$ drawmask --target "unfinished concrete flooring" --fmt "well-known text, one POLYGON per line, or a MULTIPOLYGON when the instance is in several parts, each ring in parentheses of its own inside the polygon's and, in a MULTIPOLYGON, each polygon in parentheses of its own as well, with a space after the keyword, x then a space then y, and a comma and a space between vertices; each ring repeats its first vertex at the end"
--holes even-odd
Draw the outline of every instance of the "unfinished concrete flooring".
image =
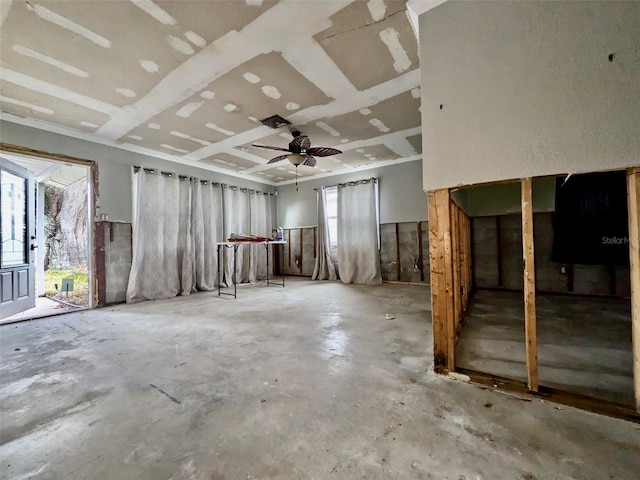
MULTIPOLYGON (((540 384, 630 407, 634 407, 632 342, 630 300, 578 296, 538 294, 536 298, 539 374, 540 384)), ((523 298, 521 292, 505 292, 476 289, 466 315, 457 346, 456 364, 462 367, 527 382, 526 365, 523 298)))
POLYGON ((285 288, 257 286, 239 288, 237 300, 204 293, 173 299, 83 312, 1 327, 1 465, 2 479, 80 479, 157 480, 385 478, 450 479, 635 479, 640 468, 640 427, 635 424, 529 398, 520 398, 432 374, 430 356, 432 346, 428 288, 420 286, 387 285, 371 287, 292 279, 285 288))

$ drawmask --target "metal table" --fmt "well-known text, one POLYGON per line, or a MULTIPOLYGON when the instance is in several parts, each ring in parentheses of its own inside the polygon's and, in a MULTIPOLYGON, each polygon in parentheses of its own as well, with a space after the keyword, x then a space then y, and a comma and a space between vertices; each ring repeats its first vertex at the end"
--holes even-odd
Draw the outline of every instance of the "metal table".
POLYGON ((266 252, 267 276, 266 280, 267 286, 272 285, 285 286, 284 261, 284 255, 281 250, 281 262, 282 266, 281 270, 282 278, 282 282, 275 282, 270 278, 269 259, 269 245, 285 245, 287 241, 269 241, 265 242, 245 241, 228 242, 217 242, 218 270, 219 275, 218 282, 218 295, 228 295, 237 298, 237 284, 236 280, 237 270, 237 252, 240 245, 264 245, 266 252), (221 284, 224 271, 221 259, 221 253, 225 248, 229 249, 233 249, 233 273, 232 278, 234 293, 221 292, 221 284))

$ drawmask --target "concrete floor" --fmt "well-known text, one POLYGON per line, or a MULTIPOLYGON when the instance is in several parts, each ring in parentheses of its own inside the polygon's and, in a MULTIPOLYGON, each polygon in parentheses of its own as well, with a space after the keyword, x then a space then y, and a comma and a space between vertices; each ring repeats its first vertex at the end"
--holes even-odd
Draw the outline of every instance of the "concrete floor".
POLYGON ((635 479, 640 468, 640 425, 528 398, 521 398, 433 374, 429 356, 432 346, 428 287, 403 285, 357 286, 292 278, 285 288, 257 286, 239 288, 239 299, 219 298, 212 293, 76 313, 0 327, 1 365, 0 403, 1 410, 0 465, 2 479, 218 480, 223 479, 383 479, 392 478, 473 480, 526 479, 635 479))
MULTIPOLYGON (((609 401, 626 406, 634 407, 633 378, 633 367, 630 300, 561 295, 540 295, 536 297, 539 374, 540 384, 609 401)), ((522 293, 481 290, 475 290, 457 345, 456 365, 463 367, 523 381, 527 380, 524 328, 524 310, 522 293)))
POLYGON ((36 305, 32 308, 0 320, 0 324, 11 323, 21 321, 34 319, 56 315, 67 312, 75 311, 87 308, 88 307, 77 307, 61 303, 46 297, 36 297, 36 305))

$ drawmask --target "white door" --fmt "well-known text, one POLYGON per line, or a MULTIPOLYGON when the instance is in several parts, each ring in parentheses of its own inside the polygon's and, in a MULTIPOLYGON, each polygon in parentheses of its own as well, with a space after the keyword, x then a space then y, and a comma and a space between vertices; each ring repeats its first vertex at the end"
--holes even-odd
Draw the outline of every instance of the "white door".
POLYGON ((35 282, 34 275, 35 223, 34 184, 33 173, 5 159, 0 157, 0 315, 0 320, 35 306, 35 282))

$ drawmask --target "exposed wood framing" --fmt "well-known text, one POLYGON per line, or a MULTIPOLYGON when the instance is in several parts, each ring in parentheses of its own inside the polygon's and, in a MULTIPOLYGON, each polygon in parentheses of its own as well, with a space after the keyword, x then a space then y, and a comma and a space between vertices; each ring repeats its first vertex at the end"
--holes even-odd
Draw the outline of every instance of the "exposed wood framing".
POLYGON ((455 370, 455 348, 457 328, 462 320, 462 315, 466 307, 466 298, 471 287, 470 252, 470 221, 466 215, 451 199, 449 190, 444 189, 428 193, 430 277, 432 304, 432 317, 434 336, 434 368, 437 373, 444 373, 455 370))
POLYGON ((496 215, 495 219, 496 227, 496 239, 497 261, 497 266, 498 286, 501 287, 503 286, 503 277, 502 256, 501 225, 500 216, 496 215))
POLYGON ((424 268, 423 261, 424 263, 423 254, 423 244, 422 231, 421 226, 422 222, 418 221, 417 224, 417 228, 418 250, 418 260, 420 268, 420 282, 424 281, 424 268))
POLYGON ((628 169, 627 176, 628 208, 629 230, 629 242, 631 285, 632 321, 633 361, 633 378, 636 409, 640 413, 640 168, 628 169))
POLYGON ((300 272, 302 272, 303 264, 303 230, 301 227, 299 230, 299 265, 298 265, 300 272))
POLYGON ((397 280, 400 281, 401 279, 401 265, 400 252, 399 229, 399 225, 397 222, 395 225, 395 230, 396 252, 396 264, 397 280))
POLYGON ((533 225, 532 182, 530 177, 521 180, 522 212, 522 226, 524 273, 524 288, 526 357, 528 388, 532 391, 538 391, 538 370, 536 324, 535 282, 534 238, 533 225))

